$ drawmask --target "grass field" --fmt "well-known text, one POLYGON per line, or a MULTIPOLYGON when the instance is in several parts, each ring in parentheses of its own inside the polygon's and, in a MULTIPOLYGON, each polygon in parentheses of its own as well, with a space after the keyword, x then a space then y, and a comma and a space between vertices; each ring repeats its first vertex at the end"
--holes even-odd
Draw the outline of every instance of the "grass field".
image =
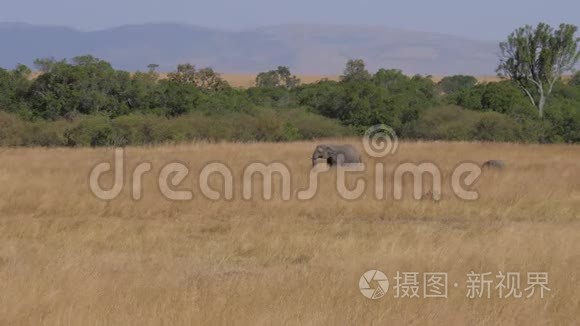
MULTIPOLYGON (((283 201, 277 196, 271 201, 241 199, 239 182, 245 165, 256 160, 285 162, 292 172, 293 190, 306 186, 314 142, 289 143, 215 144, 202 143, 136 148, 126 150, 125 169, 127 176, 140 161, 151 161, 154 171, 145 175, 142 200, 132 201, 128 178, 121 196, 109 202, 99 200, 89 191, 88 173, 99 161, 113 161, 113 149, 0 149, 0 325, 122 325, 241 324, 264 325, 293 324, 452 324, 464 325, 533 324, 574 325, 580 314, 580 146, 409 142, 401 143, 397 154, 383 159, 388 178, 398 162, 434 162, 443 170, 444 185, 449 183, 450 173, 459 162, 504 159, 508 167, 502 171, 485 171, 475 185, 480 200, 468 202, 457 199, 445 185, 441 201, 412 199, 408 190, 403 201, 392 200, 390 187, 386 186, 387 200, 373 199, 373 187, 368 186, 364 199, 353 201, 342 200, 333 188, 335 170, 321 176, 319 193, 311 201, 283 201), (470 272, 548 272, 550 292, 544 297, 499 299, 494 290, 492 298, 467 298, 466 275, 470 272), (447 272, 450 285, 448 299, 394 298, 395 272, 447 272), (202 196, 197 186, 203 163, 216 160, 226 163, 234 172, 234 200, 212 201, 202 196), (178 188, 193 190, 193 200, 174 203, 162 197, 156 182, 162 165, 177 161, 187 164, 191 173, 178 188), (364 298, 358 289, 360 275, 373 268, 383 271, 391 280, 391 288, 381 300, 364 298)), ((363 156, 368 167, 377 162, 363 156)), ((220 179, 210 179, 219 189, 220 179)), ((347 140, 358 147, 358 140, 347 140)))

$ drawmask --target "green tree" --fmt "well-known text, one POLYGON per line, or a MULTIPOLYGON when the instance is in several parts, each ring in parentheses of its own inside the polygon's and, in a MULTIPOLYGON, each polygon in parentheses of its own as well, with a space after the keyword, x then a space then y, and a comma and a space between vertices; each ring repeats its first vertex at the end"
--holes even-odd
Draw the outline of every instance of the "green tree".
POLYGON ((481 109, 493 111, 501 113, 509 114, 517 107, 525 107, 534 115, 534 108, 530 106, 525 97, 518 88, 508 81, 503 81, 501 82, 495 82, 484 85, 484 90, 481 96, 481 109))
POLYGON ((376 74, 372 78, 373 82, 377 85, 385 88, 391 91, 398 92, 404 91, 406 88, 407 90, 410 80, 411 79, 400 70, 396 69, 379 69, 376 74))
POLYGON ((208 68, 203 68, 198 71, 195 75, 195 80, 197 87, 204 91, 218 91, 226 89, 230 87, 228 83, 223 79, 222 79, 220 75, 211 68, 207 67, 208 68))
POLYGON ((289 68, 285 66, 279 66, 276 70, 272 70, 265 72, 259 73, 256 78, 256 87, 261 88, 270 88, 283 87, 287 89, 293 89, 300 85, 300 79, 293 75, 291 73, 289 68))
POLYGON ((119 102, 115 95, 120 93, 119 74, 109 63, 90 56, 80 56, 72 59, 72 64, 65 61, 51 61, 50 68, 44 73, 34 80, 29 90, 29 95, 34 115, 47 119, 56 119, 62 117, 72 118, 77 114, 90 114, 101 112, 116 115, 124 113, 126 104, 119 102))
POLYGON ((477 83, 477 79, 474 76, 456 75, 454 76, 449 76, 445 77, 439 81, 438 86, 443 93, 447 94, 451 94, 456 93, 465 89, 474 87, 477 83))
POLYGON ((34 65, 39 72, 45 73, 50 72, 55 65, 60 63, 61 64, 66 62, 66 60, 58 61, 57 61, 52 57, 47 57, 49 58, 39 58, 35 60, 34 61, 34 65))
POLYGON ((554 84, 561 78, 562 74, 573 70, 576 63, 580 57, 578 46, 580 39, 575 36, 578 27, 568 24, 561 24, 559 29, 555 30, 547 24, 540 22, 535 29, 528 25, 519 28, 509 35, 507 41, 500 43, 500 63, 496 71, 500 77, 508 78, 515 82, 529 98, 531 102, 538 110, 539 116, 543 117, 546 101, 552 92, 554 84))
POLYGON ((0 68, 0 110, 12 112, 17 112, 25 116, 28 110, 26 100, 26 94, 30 85, 29 76, 31 72, 27 66, 23 65, 18 65, 14 70, 10 71, 0 68))
POLYGON ((577 71, 572 77, 569 83, 570 86, 580 86, 580 71, 577 71))
POLYGON ((195 78, 197 70, 195 66, 189 63, 183 64, 177 64, 177 70, 168 74, 167 79, 172 82, 180 84, 196 85, 196 80, 195 78))
POLYGON ((153 106, 159 108, 163 108, 168 116, 178 116, 194 110, 198 104, 203 94, 197 87, 192 87, 188 84, 182 84, 173 82, 171 81, 163 80, 160 81, 155 93, 153 102, 153 106))
POLYGON ((367 81, 371 79, 371 76, 366 67, 364 60, 360 59, 349 59, 346 64, 343 74, 341 77, 341 81, 345 82, 360 81, 367 81))
POLYGON ((147 66, 149 74, 150 73, 156 73, 156 69, 160 66, 157 64, 148 64, 147 66))
POLYGON ((217 91, 229 88, 229 84, 217 73, 211 68, 204 68, 197 70, 195 66, 189 63, 184 64, 179 64, 177 67, 177 71, 168 74, 168 80, 175 83, 185 85, 191 85, 196 87, 205 92, 217 91))

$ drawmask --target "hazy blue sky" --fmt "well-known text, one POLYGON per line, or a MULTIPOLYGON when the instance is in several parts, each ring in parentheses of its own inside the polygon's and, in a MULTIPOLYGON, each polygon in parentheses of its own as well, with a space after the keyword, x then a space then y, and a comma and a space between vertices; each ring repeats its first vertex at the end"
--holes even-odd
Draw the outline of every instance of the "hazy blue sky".
POLYGON ((228 29, 239 29, 265 25, 288 23, 325 23, 378 25, 467 36, 473 38, 494 40, 502 38, 518 26, 528 23, 534 24, 542 20, 554 25, 564 22, 580 25, 580 0, 432 0, 403 0, 399 1, 379 0, 210 0, 202 1, 184 0, 0 0, 0 21, 15 21, 41 24, 66 25, 85 30, 91 30, 127 24, 150 22, 179 22, 228 29))

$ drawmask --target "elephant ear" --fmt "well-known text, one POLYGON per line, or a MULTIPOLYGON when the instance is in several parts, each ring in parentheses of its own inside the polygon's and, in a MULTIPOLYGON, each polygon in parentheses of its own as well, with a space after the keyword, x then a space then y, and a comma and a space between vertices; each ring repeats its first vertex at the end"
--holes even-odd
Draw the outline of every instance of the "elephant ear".
POLYGON ((331 146, 327 145, 322 145, 323 150, 329 155, 335 154, 336 153, 335 149, 331 146))
POLYGON ((315 149, 312 155, 313 160, 314 159, 320 155, 326 155, 327 151, 327 146, 323 145, 318 145, 315 149))

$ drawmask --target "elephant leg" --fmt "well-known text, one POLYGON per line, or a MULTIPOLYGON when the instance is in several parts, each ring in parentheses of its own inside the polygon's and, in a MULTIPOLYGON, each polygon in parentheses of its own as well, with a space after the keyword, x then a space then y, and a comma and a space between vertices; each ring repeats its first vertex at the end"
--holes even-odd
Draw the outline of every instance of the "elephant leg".
POLYGON ((332 165, 333 167, 336 163, 335 159, 331 156, 330 155, 327 159, 327 164, 332 167, 332 165))
POLYGON ((346 160, 344 154, 340 153, 341 154, 337 154, 334 159, 335 161, 335 165, 339 166, 343 166, 346 160))

